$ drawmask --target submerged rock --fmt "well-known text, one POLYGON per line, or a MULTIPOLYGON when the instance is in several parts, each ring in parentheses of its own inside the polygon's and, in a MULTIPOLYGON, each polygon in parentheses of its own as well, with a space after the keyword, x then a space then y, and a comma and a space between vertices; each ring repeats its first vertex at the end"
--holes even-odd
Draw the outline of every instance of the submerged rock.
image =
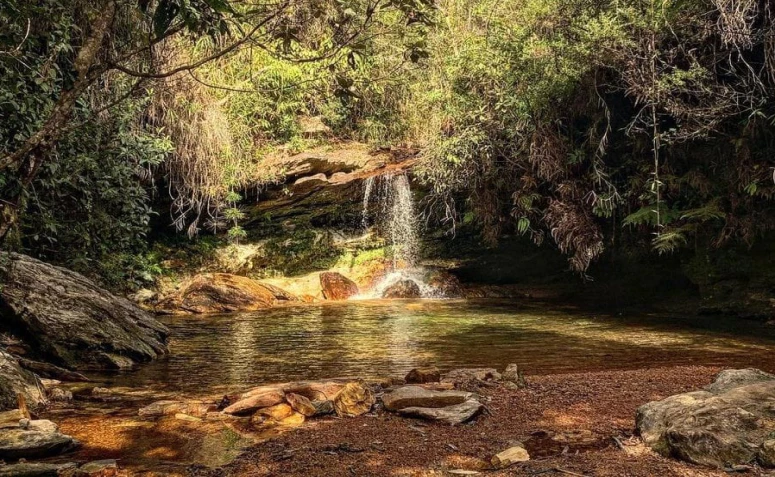
POLYGON ((24 255, 11 253, 6 271, 5 282, 0 291, 0 302, 4 309, 0 329, 24 338, 32 348, 43 357, 60 365, 73 369, 94 368, 121 368, 131 366, 135 363, 152 360, 167 352, 165 341, 169 331, 150 314, 126 299, 113 295, 82 275, 60 267, 53 266, 24 255))
POLYGON ((676 395, 644 405, 637 410, 636 426, 645 443, 654 450, 666 456, 671 456, 694 463, 721 468, 738 465, 746 465, 755 460, 764 466, 773 466, 771 437, 775 431, 775 422, 772 418, 775 407, 775 376, 754 369, 724 371, 718 375, 714 382, 703 390, 676 395))
POLYGON ((222 273, 199 274, 183 285, 177 293, 161 301, 157 306, 157 310, 164 313, 177 314, 208 314, 244 311, 250 311, 272 307, 283 302, 291 302, 299 300, 289 293, 277 287, 259 282, 246 277, 222 273))
POLYGON ((358 295, 359 291, 358 287, 356 283, 339 273, 333 272, 322 272, 319 277, 323 295, 326 300, 345 300, 353 296, 358 295))
POLYGON ((433 408, 438 408, 461 404, 474 397, 472 393, 461 391, 437 391, 429 390, 419 386, 403 386, 383 396, 382 398, 385 408, 391 411, 397 411, 410 407, 433 408))
POLYGON ((74 450, 81 444, 70 436, 59 433, 55 426, 36 424, 36 421, 31 421, 29 429, 18 428, 14 429, 5 429, 0 432, 0 459, 12 460, 50 457, 74 450))
POLYGON ((106 459, 104 460, 93 461, 85 464, 78 468, 76 474, 77 477, 112 477, 118 475, 118 465, 116 460, 112 459, 106 459))
POLYGON ((476 400, 471 399, 462 403, 443 407, 406 407, 397 411, 400 415, 425 419, 452 425, 462 424, 470 420, 480 413, 485 407, 476 400))
POLYGON ((388 287, 382 294, 382 298, 391 299, 414 298, 418 298, 422 297, 422 293, 418 284, 412 280, 405 279, 407 280, 401 280, 388 287))
POLYGON ((32 407, 37 407, 45 402, 45 396, 43 392, 43 387, 38 379, 33 373, 21 368, 15 357, 1 350, 0 351, 0 411, 12 409, 16 409, 19 404, 17 396, 22 395, 28 405, 32 407))
POLYGON ((179 414, 183 414, 199 418, 207 416, 208 414, 217 410, 217 404, 206 401, 185 401, 163 400, 149 404, 138 411, 138 415, 145 418, 159 418, 165 416, 171 416, 179 414))
POLYGON ((103 460, 97 460, 90 462, 88 462, 79 467, 75 477, 112 477, 118 475, 118 462, 114 459, 105 459, 103 460))

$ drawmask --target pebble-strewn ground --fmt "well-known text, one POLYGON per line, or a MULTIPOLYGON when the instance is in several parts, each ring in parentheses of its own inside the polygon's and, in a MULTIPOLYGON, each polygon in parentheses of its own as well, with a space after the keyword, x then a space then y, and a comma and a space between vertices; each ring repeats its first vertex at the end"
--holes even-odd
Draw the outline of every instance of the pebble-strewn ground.
POLYGON ((509 390, 500 386, 479 389, 486 398, 490 414, 478 418, 474 423, 458 427, 450 427, 402 418, 382 412, 353 419, 328 419, 311 421, 301 428, 254 447, 229 466, 206 474, 217 476, 422 476, 449 475, 448 470, 481 469, 494 454, 519 441, 530 451, 532 460, 501 471, 483 470, 480 475, 529 475, 638 476, 725 476, 725 472, 694 466, 659 456, 646 449, 632 436, 636 409, 641 404, 708 385, 719 370, 714 367, 683 367, 529 377, 529 389, 509 390))

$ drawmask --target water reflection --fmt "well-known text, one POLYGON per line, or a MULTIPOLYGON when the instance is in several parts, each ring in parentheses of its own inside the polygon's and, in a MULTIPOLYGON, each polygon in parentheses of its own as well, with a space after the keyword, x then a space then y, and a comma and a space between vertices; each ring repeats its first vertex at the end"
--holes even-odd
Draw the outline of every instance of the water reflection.
POLYGON ((138 371, 106 378, 114 385, 161 387, 193 394, 216 393, 270 381, 345 376, 373 377, 402 374, 413 367, 434 364, 442 368, 469 366, 502 367, 511 362, 519 363, 531 374, 686 364, 775 367, 775 336, 771 329, 755 323, 711 317, 639 316, 616 317, 587 314, 568 309, 517 306, 511 303, 487 301, 421 301, 368 301, 282 308, 233 315, 174 317, 164 318, 172 330, 171 355, 138 371))

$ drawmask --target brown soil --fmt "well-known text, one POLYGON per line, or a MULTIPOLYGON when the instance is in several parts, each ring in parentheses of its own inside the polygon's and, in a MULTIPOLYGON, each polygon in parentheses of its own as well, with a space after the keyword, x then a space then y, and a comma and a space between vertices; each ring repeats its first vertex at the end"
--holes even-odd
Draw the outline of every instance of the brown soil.
POLYGON ((451 427, 402 418, 385 412, 379 412, 353 419, 327 419, 310 421, 301 428, 253 447, 230 465, 214 471, 201 470, 198 474, 216 476, 440 476, 456 469, 480 470, 485 476, 522 475, 644 476, 725 476, 725 472, 691 465, 659 456, 648 450, 633 437, 634 417, 637 407, 647 402, 708 385, 719 370, 713 367, 683 367, 529 377, 529 389, 510 390, 500 386, 480 388, 478 392, 484 396, 490 413, 467 425, 451 427), (518 442, 523 443, 532 456, 529 462, 498 471, 487 469, 491 456, 518 442))

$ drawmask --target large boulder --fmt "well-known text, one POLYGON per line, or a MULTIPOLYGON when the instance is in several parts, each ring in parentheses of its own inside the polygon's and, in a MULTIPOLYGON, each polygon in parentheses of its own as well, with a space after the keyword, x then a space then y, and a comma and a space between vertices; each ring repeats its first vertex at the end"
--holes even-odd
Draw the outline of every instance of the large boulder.
POLYGON ((178 314, 208 314, 258 310, 275 306, 281 303, 297 301, 297 298, 280 288, 241 276, 222 273, 209 273, 195 276, 181 287, 179 291, 172 296, 166 298, 157 305, 157 311, 165 313, 178 314))
POLYGON ((392 299, 411 298, 418 298, 422 297, 422 292, 419 285, 414 280, 404 279, 406 280, 401 280, 389 286, 382 294, 382 298, 392 299))
POLYGON ((0 310, 3 316, 0 329, 23 339, 43 358, 72 369, 97 368, 128 368, 139 362, 149 361, 167 352, 165 341, 169 330, 147 312, 126 299, 113 295, 82 275, 64 268, 53 266, 24 255, 12 253, 2 257, 5 262, 3 284, 0 290, 0 310))
POLYGON ((0 411, 18 408, 18 396, 22 395, 30 407, 37 407, 45 401, 45 397, 42 385, 36 376, 32 372, 22 369, 17 361, 12 355, 0 350, 0 411))
POLYGON ((755 461, 766 467, 775 467, 772 437, 775 430, 775 376, 753 369, 723 371, 706 389, 672 396, 660 401, 650 402, 637 410, 636 426, 645 443, 663 455, 676 457, 693 463, 721 468, 738 465, 745 465, 755 461))
POLYGON ((358 295, 359 291, 357 284, 339 273, 333 272, 325 272, 320 274, 320 282, 323 295, 326 300, 345 300, 353 296, 358 295))

